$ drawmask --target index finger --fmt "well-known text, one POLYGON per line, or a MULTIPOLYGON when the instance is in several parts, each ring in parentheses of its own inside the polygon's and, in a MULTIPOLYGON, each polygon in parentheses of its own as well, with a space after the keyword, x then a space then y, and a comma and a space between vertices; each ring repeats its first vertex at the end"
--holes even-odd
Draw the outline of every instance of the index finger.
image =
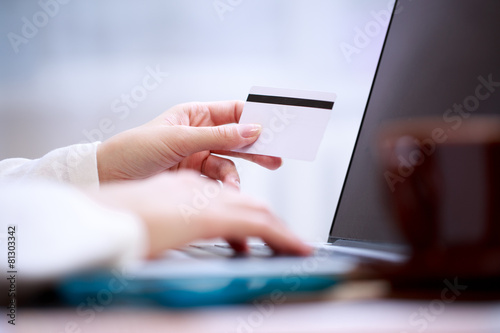
POLYGON ((211 119, 212 124, 195 124, 198 125, 216 125, 214 126, 229 124, 234 123, 238 123, 242 113, 244 105, 244 101, 234 100, 232 101, 226 101, 208 102, 200 104, 193 103, 189 103, 184 105, 184 110, 189 112, 190 116, 192 115, 191 111, 195 108, 202 107, 206 113, 208 110, 210 121, 211 119))

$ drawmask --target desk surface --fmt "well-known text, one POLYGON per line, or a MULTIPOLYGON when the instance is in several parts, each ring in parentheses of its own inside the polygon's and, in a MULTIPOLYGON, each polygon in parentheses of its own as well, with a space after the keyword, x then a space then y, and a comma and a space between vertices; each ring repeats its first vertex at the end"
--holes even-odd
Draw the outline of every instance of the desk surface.
POLYGON ((390 297, 387 284, 376 280, 375 282, 353 282, 334 288, 324 294, 291 299, 289 295, 283 304, 275 304, 267 300, 246 305, 204 308, 177 311, 160 308, 107 308, 84 312, 73 308, 61 309, 19 309, 16 328, 13 332, 34 332, 38 333, 51 332, 86 332, 99 333, 118 332, 122 333, 137 332, 145 333, 154 332, 234 332, 238 333, 277 332, 393 332, 401 333, 406 332, 500 332, 500 301, 474 302, 459 299, 461 295, 445 293, 440 297, 414 300, 390 297))

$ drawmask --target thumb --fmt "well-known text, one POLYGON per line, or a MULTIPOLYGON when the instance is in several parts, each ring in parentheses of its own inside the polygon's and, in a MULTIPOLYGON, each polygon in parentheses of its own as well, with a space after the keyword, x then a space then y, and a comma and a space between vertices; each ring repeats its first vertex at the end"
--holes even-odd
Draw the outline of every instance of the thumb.
POLYGON ((246 146, 255 142, 259 136, 262 130, 262 126, 258 124, 228 124, 230 125, 225 125, 209 127, 186 127, 186 140, 184 143, 184 147, 190 151, 185 151, 186 155, 192 154, 200 151, 211 150, 230 150, 240 148, 246 146))

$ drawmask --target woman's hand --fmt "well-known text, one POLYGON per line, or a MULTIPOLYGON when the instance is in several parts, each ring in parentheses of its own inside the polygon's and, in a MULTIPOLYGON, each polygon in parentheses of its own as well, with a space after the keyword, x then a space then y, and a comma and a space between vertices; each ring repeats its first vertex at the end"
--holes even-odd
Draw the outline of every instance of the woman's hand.
POLYGON ((261 126, 257 124, 238 124, 245 103, 238 101, 227 102, 197 103, 182 104, 172 108, 145 125, 121 133, 104 142, 98 147, 97 156, 99 176, 101 183, 114 180, 142 179, 166 171, 177 171, 183 169, 193 170, 212 179, 221 181, 238 189, 240 180, 234 163, 228 159, 213 154, 244 158, 272 170, 280 167, 282 162, 281 158, 232 152, 230 150, 246 146, 256 141, 261 131, 261 126))
POLYGON ((289 231, 278 217, 273 214, 267 206, 252 198, 242 194, 230 187, 222 187, 218 182, 204 178, 191 171, 181 171, 174 174, 164 174, 145 180, 104 184, 98 192, 92 192, 91 196, 99 202, 113 208, 128 211, 140 217, 147 227, 149 238, 149 256, 155 256, 167 249, 175 248, 196 240, 221 237, 227 240, 236 251, 243 251, 247 250, 246 237, 259 237, 277 252, 301 255, 308 255, 312 250, 289 231))

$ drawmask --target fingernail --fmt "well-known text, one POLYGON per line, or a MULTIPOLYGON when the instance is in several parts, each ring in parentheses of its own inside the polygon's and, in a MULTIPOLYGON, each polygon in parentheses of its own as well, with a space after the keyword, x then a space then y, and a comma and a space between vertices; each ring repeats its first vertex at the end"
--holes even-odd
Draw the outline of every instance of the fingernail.
POLYGON ((237 124, 237 129, 240 135, 245 138, 249 138, 254 137, 259 135, 262 129, 262 126, 258 124, 237 124))
POLYGON ((234 189, 238 191, 240 191, 240 183, 239 179, 229 179, 224 182, 224 185, 234 189))

